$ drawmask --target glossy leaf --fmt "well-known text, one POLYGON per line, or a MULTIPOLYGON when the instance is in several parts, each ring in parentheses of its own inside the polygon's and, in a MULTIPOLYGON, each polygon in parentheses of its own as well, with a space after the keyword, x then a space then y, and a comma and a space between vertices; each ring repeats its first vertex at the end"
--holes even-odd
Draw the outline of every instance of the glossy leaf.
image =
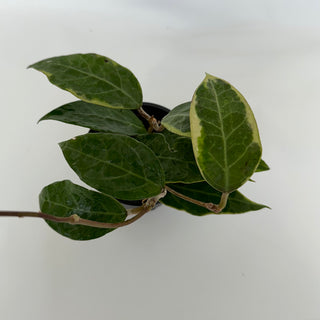
POLYGON ((146 133, 146 130, 143 124, 134 114, 131 110, 119 109, 113 109, 81 101, 74 101, 76 102, 69 103, 53 110, 40 119, 39 121, 46 120, 54 120, 85 127, 101 132, 114 133, 121 133, 129 135, 133 135, 146 133))
MULTIPOLYGON (((169 114, 161 121, 162 125, 168 130, 178 135, 184 136, 191 137, 190 126, 190 102, 188 102, 178 106, 171 110, 169 114)), ((261 160, 255 172, 260 172, 270 170, 269 166, 261 159, 261 160)))
POLYGON ((139 83, 132 72, 117 63, 109 58, 95 54, 73 54, 71 55, 54 57, 46 59, 29 66, 43 73, 48 77, 49 81, 60 88, 68 91, 80 99, 84 101, 112 108, 129 109, 138 109, 142 104, 142 91, 139 83))
MULTIPOLYGON (((82 218, 95 221, 113 223, 123 222, 127 216, 126 209, 117 201, 111 197, 94 191, 88 190, 67 180, 51 183, 43 189, 39 196, 40 207, 42 212, 59 217, 67 217, 76 214, 82 218)), ((59 223, 51 221, 46 221, 52 229, 64 236, 74 240, 88 240, 98 238, 116 229, 107 229, 67 224, 69 223, 59 223)))
POLYGON ((155 155, 148 147, 132 138, 127 136, 105 133, 92 133, 76 137, 72 139, 59 144, 67 161, 71 167, 85 183, 98 190, 119 199, 126 200, 140 200, 160 194, 164 184, 164 174, 159 161, 155 155))
POLYGON ((270 170, 270 168, 262 158, 256 170, 256 172, 261 172, 270 170))
POLYGON ((190 102, 186 102, 186 103, 181 104, 176 107, 169 112, 162 120, 161 123, 167 130, 178 135, 189 137, 191 136, 190 129, 190 120, 189 116, 190 110, 190 102))
POLYGON ((204 80, 197 89, 193 97, 190 109, 191 136, 195 157, 201 172, 206 181, 214 188, 222 192, 231 192, 235 190, 245 183, 255 171, 260 161, 262 150, 258 130, 254 116, 248 104, 242 95, 232 86, 227 82, 207 74, 204 80))
POLYGON ((154 134, 149 134, 137 136, 137 139, 145 144, 153 151, 160 161, 160 162, 165 174, 165 179, 166 183, 171 183, 178 182, 189 183, 203 181, 203 178, 200 173, 193 155, 191 140, 177 135, 171 135, 176 138, 171 138, 170 144, 163 133, 156 133, 154 134))
MULTIPOLYGON (((197 200, 208 203, 210 202, 215 203, 219 203, 221 197, 221 193, 212 188, 208 183, 204 182, 189 184, 170 184, 169 186, 176 191, 182 194, 197 200)), ((233 191, 229 196, 228 201, 226 206, 220 214, 238 214, 250 211, 254 211, 259 210, 263 208, 268 208, 267 206, 253 202, 244 196, 238 191, 233 191)), ((179 210, 183 210, 194 215, 200 216, 213 213, 205 208, 194 204, 180 198, 168 192, 167 195, 160 201, 164 204, 179 210)))

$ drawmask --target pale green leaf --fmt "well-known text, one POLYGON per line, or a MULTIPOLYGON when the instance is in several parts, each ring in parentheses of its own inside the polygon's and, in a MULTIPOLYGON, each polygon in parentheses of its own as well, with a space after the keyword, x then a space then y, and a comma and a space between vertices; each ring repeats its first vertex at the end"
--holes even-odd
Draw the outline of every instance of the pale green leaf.
MULTIPOLYGON (((184 136, 191 137, 190 126, 190 102, 187 102, 180 105, 171 110, 167 116, 161 121, 162 125, 168 130, 178 135, 184 136)), ((268 165, 261 159, 261 160, 255 172, 259 172, 266 171, 270 169, 268 165)))
POLYGON ((242 95, 232 86, 227 82, 207 74, 204 80, 197 89, 193 97, 190 109, 191 136, 195 157, 203 177, 214 188, 219 191, 228 193, 234 191, 246 182, 255 171, 260 161, 262 149, 257 126, 254 116, 248 104, 242 95))

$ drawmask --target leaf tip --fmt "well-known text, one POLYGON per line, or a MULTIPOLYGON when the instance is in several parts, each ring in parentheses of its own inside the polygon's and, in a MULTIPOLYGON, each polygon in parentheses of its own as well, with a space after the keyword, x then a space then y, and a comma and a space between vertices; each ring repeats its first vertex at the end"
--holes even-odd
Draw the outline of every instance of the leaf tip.
POLYGON ((260 208, 256 210, 266 209, 271 210, 272 210, 272 208, 266 205, 262 204, 260 204, 260 208))
POLYGON ((206 72, 205 73, 206 77, 205 75, 205 80, 203 81, 213 80, 215 80, 220 79, 216 77, 211 74, 210 74, 206 72))
POLYGON ((266 171, 270 170, 270 166, 264 162, 265 166, 265 171, 266 171))
POLYGON ((34 68, 34 65, 36 64, 31 64, 27 66, 26 69, 34 68))
POLYGON ((64 147, 67 142, 68 141, 62 141, 58 143, 59 147, 63 150, 64 147))

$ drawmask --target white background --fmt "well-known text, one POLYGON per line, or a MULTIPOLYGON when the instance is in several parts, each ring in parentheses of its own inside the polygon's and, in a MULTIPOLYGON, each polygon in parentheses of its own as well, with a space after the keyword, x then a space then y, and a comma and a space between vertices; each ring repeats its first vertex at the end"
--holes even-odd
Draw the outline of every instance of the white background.
POLYGON ((228 80, 244 94, 255 113, 264 149, 263 157, 273 170, 255 175, 256 183, 248 183, 240 189, 251 199, 269 205, 272 209, 235 216, 208 216, 200 218, 165 207, 149 214, 135 224, 93 241, 76 242, 56 234, 43 221, 34 219, 0 218, 0 318, 5 320, 32 319, 101 319, 124 320, 128 319, 275 320, 320 320, 320 249, 319 162, 320 2, 291 0, 163 1, 101 1, 96 0, 12 1, 0 0, 0 77, 1 109, 0 208, 14 210, 38 210, 37 198, 42 187, 54 181, 68 178, 77 183, 78 179, 65 162, 57 143, 87 130, 49 121, 36 124, 40 117, 54 108, 75 98, 51 85, 43 75, 25 67, 41 59, 64 54, 93 52, 108 56, 133 71, 142 85, 145 100, 162 104, 170 108, 189 99, 206 72, 228 80))

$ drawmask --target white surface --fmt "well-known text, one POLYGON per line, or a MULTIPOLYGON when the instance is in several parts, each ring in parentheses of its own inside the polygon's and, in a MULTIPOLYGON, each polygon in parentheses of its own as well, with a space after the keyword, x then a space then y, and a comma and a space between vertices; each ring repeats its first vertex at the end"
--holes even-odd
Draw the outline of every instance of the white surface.
POLYGON ((75 242, 55 234, 44 222, 30 219, 3 218, 0 222, 0 318, 7 320, 34 319, 106 319, 119 320, 134 319, 305 320, 320 320, 320 215, 318 202, 319 192, 319 118, 320 36, 319 1, 97 1, 6 1, 0 0, 0 28, 1 50, 0 68, 1 108, 1 209, 38 210, 37 195, 44 185, 67 178, 78 181, 63 159, 57 143, 86 130, 49 121, 36 125, 37 120, 48 111, 75 98, 51 85, 40 73, 25 69, 27 65, 51 56, 81 52, 95 52, 109 56, 132 70, 142 84, 145 100, 162 104, 170 108, 189 99, 206 72, 227 79, 243 93, 254 110, 258 123, 264 148, 263 157, 271 167, 272 171, 255 175, 256 184, 248 183, 241 189, 249 198, 270 205, 273 209, 237 216, 210 216, 199 218, 164 207, 146 216, 135 224, 94 241, 75 242))

